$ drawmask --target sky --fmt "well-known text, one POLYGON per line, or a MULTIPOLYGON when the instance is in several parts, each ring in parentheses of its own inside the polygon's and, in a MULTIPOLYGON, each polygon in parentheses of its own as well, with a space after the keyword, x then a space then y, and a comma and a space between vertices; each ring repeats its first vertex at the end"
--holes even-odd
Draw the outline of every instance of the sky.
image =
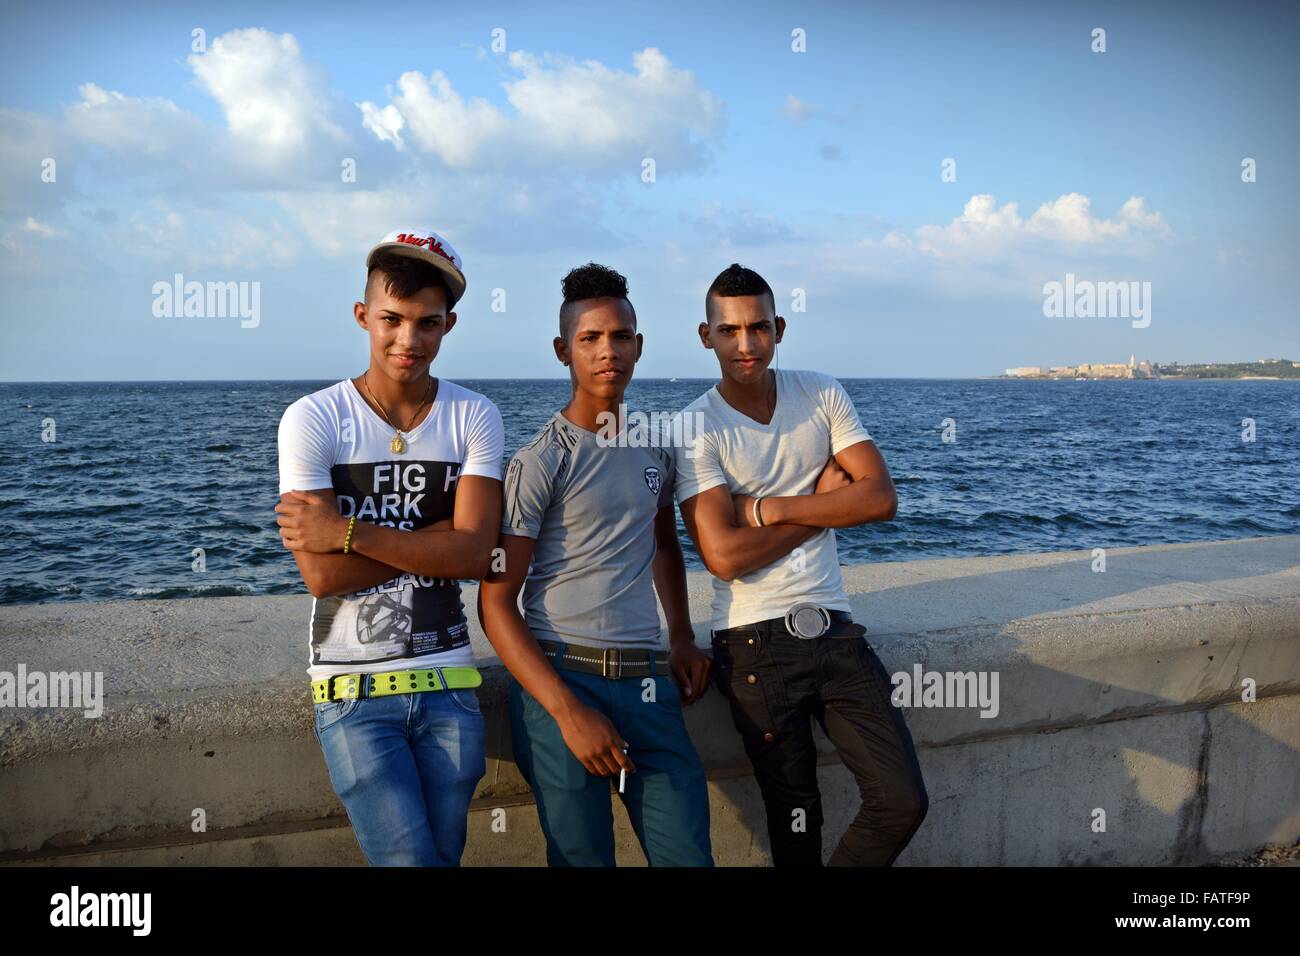
POLYGON ((1285 3, 918 3, 548 4, 453 5, 8 3, 0 18, 0 381, 255 379, 337 380, 364 370, 368 346, 350 311, 364 284, 366 251, 392 229, 435 229, 462 255, 469 288, 432 371, 449 379, 563 377, 552 351, 564 273, 592 259, 626 274, 645 344, 638 376, 716 377, 717 363, 695 335, 709 282, 732 261, 757 269, 769 282, 788 325, 778 364, 852 377, 965 377, 1001 374, 1007 367, 1087 362, 1300 360, 1297 130, 1300 12, 1285 3), (1045 316, 1046 284, 1136 283, 1146 315, 1045 316), (247 283, 245 315, 167 315, 176 275, 185 283, 247 283))

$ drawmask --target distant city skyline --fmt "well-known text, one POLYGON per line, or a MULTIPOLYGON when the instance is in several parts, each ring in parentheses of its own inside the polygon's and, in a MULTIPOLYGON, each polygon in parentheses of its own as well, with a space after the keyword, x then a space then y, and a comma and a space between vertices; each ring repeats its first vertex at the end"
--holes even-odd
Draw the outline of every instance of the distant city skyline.
POLYGON ((1209 369, 1229 369, 1246 365, 1253 372, 1257 366, 1262 371, 1289 373, 1277 376, 1243 375, 1237 377, 1277 377, 1296 378, 1300 376, 1289 374, 1292 369, 1300 369, 1300 362, 1279 358, 1267 358, 1243 362, 1186 363, 1172 362, 1164 363, 1152 362, 1145 358, 1139 361, 1134 352, 1127 363, 1086 362, 1062 365, 1009 367, 997 378, 1059 378, 1082 377, 1144 379, 1195 377, 1214 377, 1207 374, 1209 369))

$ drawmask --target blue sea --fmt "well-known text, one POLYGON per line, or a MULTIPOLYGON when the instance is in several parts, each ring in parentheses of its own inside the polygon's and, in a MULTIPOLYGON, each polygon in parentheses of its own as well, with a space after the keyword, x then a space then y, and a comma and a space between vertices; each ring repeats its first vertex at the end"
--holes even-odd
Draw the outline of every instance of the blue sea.
MULTIPOLYGON (((900 498, 895 521, 838 531, 842 563, 1126 546, 1300 533, 1300 381, 1050 381, 847 379, 842 382, 890 467, 900 498), (1242 441, 1243 418, 1255 421, 1255 441, 1242 441), (956 426, 945 443, 945 419, 956 426)), ((0 476, 0 603, 293 593, 305 591, 275 525, 277 494, 276 431, 288 403, 333 381, 0 384, 0 438, 5 464, 0 476), (206 571, 192 570, 195 548, 205 551, 206 571), (53 419, 56 441, 43 441, 46 419, 53 419)), ((507 456, 569 399, 567 380, 456 380, 496 401, 505 419, 507 456)), ((626 395, 630 408, 678 410, 710 386, 712 380, 635 380, 626 395)), ((684 530, 681 535, 690 568, 702 567, 684 530)))

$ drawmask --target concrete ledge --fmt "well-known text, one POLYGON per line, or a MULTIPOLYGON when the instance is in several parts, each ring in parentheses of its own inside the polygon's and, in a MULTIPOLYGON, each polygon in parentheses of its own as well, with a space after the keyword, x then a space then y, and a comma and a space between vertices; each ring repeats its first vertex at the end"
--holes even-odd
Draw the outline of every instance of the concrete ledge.
MULTIPOLYGON (((1300 826, 1300 535, 1109 550, 1104 573, 1094 573, 1091 551, 850 566, 843 572, 855 612, 889 671, 996 672, 1000 690, 996 717, 979 717, 979 708, 906 708, 930 793, 930 814, 899 864, 1195 863, 1298 838, 1300 826), (1242 702, 1242 681, 1252 679, 1257 700, 1242 702), (1105 812, 1106 832, 1092 831, 1097 809, 1105 812)), ((60 709, 0 709, 0 860, 16 863, 318 864, 362 863, 312 734, 304 665, 309 598, 295 596, 34 605, 0 608, 0 671, 103 671, 105 706, 98 720, 60 709), (208 833, 191 832, 193 809, 205 810, 208 833)), ((481 697, 487 722, 489 763, 471 814, 466 865, 538 865, 545 853, 530 795, 512 762, 504 703, 507 677, 473 623, 475 646, 486 667, 481 697)), ((690 732, 709 771, 715 857, 722 865, 761 865, 768 860, 761 802, 724 702, 712 689, 687 715, 690 732)), ((818 731, 828 852, 858 808, 856 785, 818 731)), ((689 584, 698 640, 707 649, 709 580, 692 573, 689 584)), ((644 862, 616 801, 620 863, 644 862)), ((472 608, 476 589, 467 584, 463 599, 472 608)))

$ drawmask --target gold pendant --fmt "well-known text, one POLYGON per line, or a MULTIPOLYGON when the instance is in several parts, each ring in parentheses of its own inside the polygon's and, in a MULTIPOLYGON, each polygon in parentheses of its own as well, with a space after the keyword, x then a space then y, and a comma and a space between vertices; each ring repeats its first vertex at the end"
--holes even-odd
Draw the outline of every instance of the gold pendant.
POLYGON ((398 454, 404 453, 406 449, 406 443, 402 436, 398 434, 391 440, 390 445, 391 450, 395 453, 398 454))

